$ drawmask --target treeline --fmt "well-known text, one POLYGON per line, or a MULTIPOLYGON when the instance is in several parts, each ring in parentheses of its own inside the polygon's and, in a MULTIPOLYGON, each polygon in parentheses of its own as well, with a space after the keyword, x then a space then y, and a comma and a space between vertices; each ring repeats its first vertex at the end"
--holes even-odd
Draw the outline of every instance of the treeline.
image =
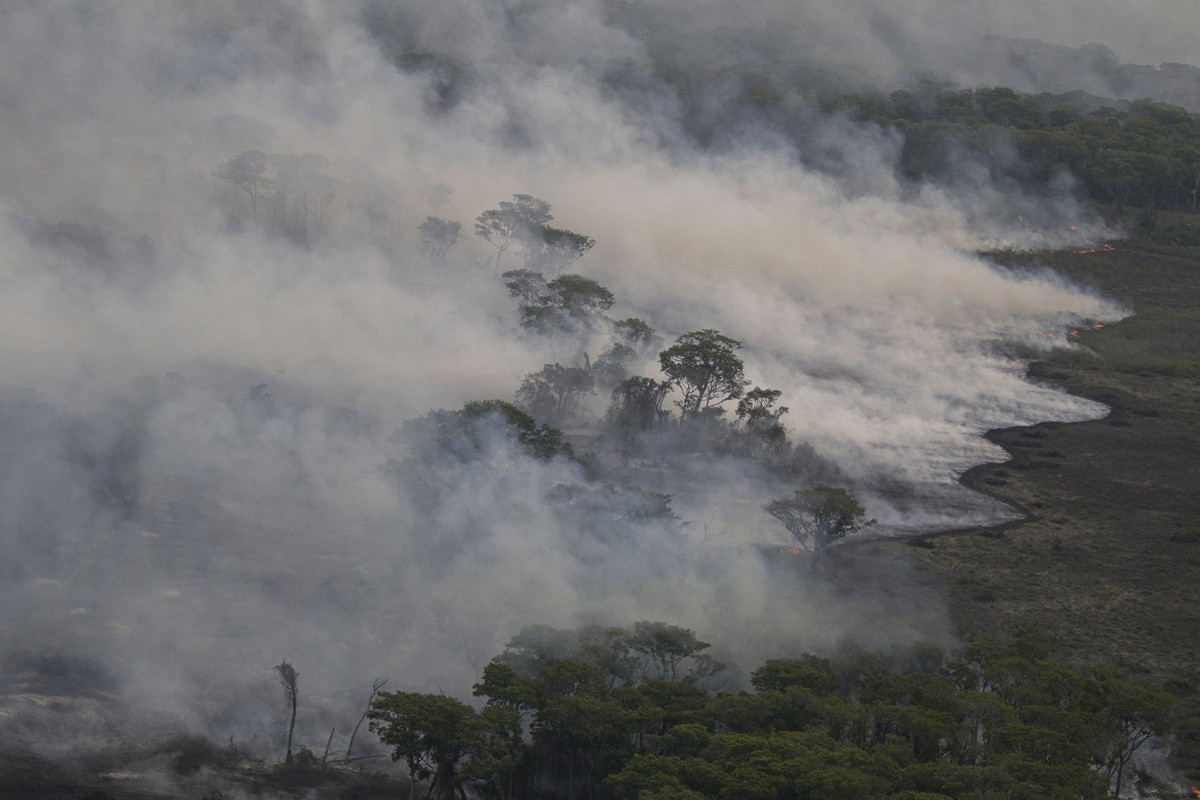
POLYGON ((868 121, 896 130, 904 136, 897 169, 907 178, 954 181, 981 165, 991 182, 1016 186, 1036 192, 1061 192, 1074 189, 1085 199, 1112 204, 1118 213, 1128 207, 1196 211, 1200 184, 1200 117, 1182 108, 1155 101, 1105 101, 1082 92, 1025 94, 1004 87, 961 89, 928 81, 915 91, 843 95, 826 102, 826 110, 843 110, 859 121, 868 121))
POLYGON ((766 799, 957 800, 1099 798, 1128 787, 1129 760, 1144 741, 1164 727, 1172 705, 1169 694, 1141 686, 1111 668, 1075 668, 1050 657, 1049 640, 1037 630, 1017 627, 1007 641, 981 640, 950 657, 921 646, 899 657, 849 648, 831 657, 806 654, 798 658, 768 661, 751 675, 752 692, 711 692, 701 684, 722 668, 689 629, 643 621, 630 628, 591 626, 566 631, 542 626, 523 630, 485 670, 473 693, 484 702, 480 710, 445 695, 382 691, 370 705, 370 727, 406 767, 414 783, 427 782, 427 796, 510 800, 607 797, 645 800, 766 799))

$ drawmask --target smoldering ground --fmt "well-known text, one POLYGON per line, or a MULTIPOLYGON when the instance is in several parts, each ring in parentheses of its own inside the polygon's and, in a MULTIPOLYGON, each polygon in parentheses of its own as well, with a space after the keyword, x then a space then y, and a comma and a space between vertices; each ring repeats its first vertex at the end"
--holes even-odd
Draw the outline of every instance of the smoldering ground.
MULTIPOLYGON (((517 191, 548 199, 557 223, 599 242, 576 267, 615 291, 617 316, 640 315, 667 337, 709 326, 743 341, 749 379, 782 390, 788 428, 863 490, 870 513, 892 529, 984 519, 998 511, 952 489, 957 471, 998 454, 978 434, 991 427, 1099 414, 1099 407, 1025 382, 1020 366, 983 346, 997 334, 1040 342, 1047 326, 1119 316, 1116 305, 1045 275, 1007 273, 965 252, 983 238, 1008 238, 944 192, 901 188, 891 170, 895 141, 830 119, 854 184, 808 169, 774 134, 731 119, 743 135, 712 151, 692 144, 651 69, 650 47, 591 4, 527 6, 306 4, 82 3, 8 3, 0 14, 0 145, 4 158, 0 315, 0 553, 6 729, 42 742, 101 743, 129 732, 118 720, 163 721, 208 733, 274 742, 280 704, 270 667, 287 658, 301 671, 302 742, 351 726, 372 676, 388 673, 397 688, 464 694, 482 666, 523 625, 659 619, 694 628, 742 666, 853 637, 873 646, 950 638, 943 612, 915 588, 880 611, 816 579, 781 581, 747 544, 784 539, 759 506, 780 488, 734 460, 664 478, 685 485, 676 508, 688 527, 629 521, 619 534, 563 513, 554 487, 589 482, 572 460, 537 460, 492 443, 473 462, 429 471, 419 493, 384 466, 415 456, 396 428, 427 411, 488 397, 511 398, 521 375, 556 357, 551 347, 523 335, 487 244, 469 236, 439 262, 422 253, 414 229, 428 215, 469 222, 517 191), (248 149, 332 180, 262 204, 213 172, 248 149), (67 721, 43 711, 56 673, 74 683, 79 712, 67 721), (645 83, 641 103, 603 78, 615 67, 645 83)), ((909 585, 899 563, 889 570, 896 590, 909 585)), ((1059 198, 1056 220, 1078 213, 1059 198)))

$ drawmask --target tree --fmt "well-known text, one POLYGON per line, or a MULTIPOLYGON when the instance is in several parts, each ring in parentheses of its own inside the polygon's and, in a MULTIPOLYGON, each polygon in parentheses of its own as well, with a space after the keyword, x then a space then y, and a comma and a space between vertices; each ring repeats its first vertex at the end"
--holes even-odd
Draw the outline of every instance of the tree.
POLYGON ((661 340, 650 325, 640 318, 630 317, 623 320, 617 320, 612 322, 613 335, 619 342, 628 346, 639 352, 651 347, 661 340))
POLYGON ((1097 676, 1103 687, 1104 709, 1099 716, 1098 761, 1112 785, 1114 795, 1121 795, 1125 767, 1139 748, 1154 735, 1163 731, 1171 699, 1165 692, 1140 686, 1114 670, 1101 670, 1097 676))
POLYGON ((745 394, 739 401, 736 412, 738 419, 744 424, 746 432, 768 450, 777 453, 783 450, 787 444, 787 432, 779 420, 782 415, 788 413, 788 407, 774 407, 783 392, 776 390, 756 387, 745 394))
POLYGON ((436 410, 404 423, 394 440, 408 443, 427 458, 446 458, 463 461, 478 457, 498 441, 513 445, 535 458, 548 460, 558 456, 573 457, 573 451, 560 430, 545 424, 539 426, 531 416, 510 403, 500 400, 469 401, 458 411, 436 410))
POLYGON ((285 690, 285 694, 290 706, 290 721, 286 749, 285 763, 291 763, 293 759, 292 748, 293 735, 297 712, 298 686, 297 681, 298 673, 293 666, 285 660, 273 668, 279 675, 280 681, 285 690))
POLYGON ((735 352, 743 347, 741 342, 724 336, 711 328, 684 334, 677 339, 674 345, 659 354, 661 370, 669 377, 671 384, 683 391, 683 399, 677 402, 683 419, 700 415, 716 408, 729 400, 741 397, 744 388, 748 383, 743 374, 744 364, 735 352))
POLYGON ((547 282, 542 273, 527 269, 505 271, 501 276, 506 279, 505 284, 509 291, 510 296, 518 299, 522 309, 527 306, 537 303, 547 293, 547 282))
POLYGON ((525 249, 525 263, 527 268, 535 268, 551 274, 560 273, 588 252, 595 244, 595 240, 581 234, 543 224, 524 238, 522 245, 525 249))
POLYGON ((670 414, 661 407, 670 389, 670 384, 645 377, 636 376, 625 379, 613 389, 611 403, 605 418, 605 427, 608 434, 617 440, 622 457, 627 458, 629 453, 638 449, 642 434, 660 424, 670 414))
POLYGON ((692 630, 660 622, 641 621, 635 624, 632 633, 628 639, 629 647, 634 651, 643 655, 659 680, 680 681, 680 666, 690 659, 693 665, 682 677, 683 682, 691 683, 720 671, 726 666, 701 651, 708 649, 711 645, 698 639, 692 630))
POLYGON ((478 714, 469 706, 453 698, 440 695, 398 692, 381 692, 371 705, 369 729, 385 744, 393 747, 392 760, 405 762, 410 776, 410 800, 414 797, 416 781, 433 779, 428 793, 452 800, 456 792, 463 793, 459 765, 472 751, 483 744, 483 727, 478 714))
POLYGON ((431 257, 436 261, 443 261, 448 249, 461 240, 461 224, 456 221, 450 221, 430 216, 418 227, 418 237, 431 257))
POLYGON ((530 414, 556 424, 571 417, 575 411, 581 395, 592 393, 595 381, 590 370, 577 367, 568 367, 555 363, 546 365, 539 371, 525 375, 516 394, 518 401, 530 414))
POLYGON ((587 339, 603 319, 603 312, 614 306, 615 298, 612 292, 594 280, 578 274, 567 274, 549 281, 546 286, 546 293, 521 309, 521 325, 528 331, 548 336, 565 335, 577 338, 581 350, 587 339))
POLYGON ((852 493, 843 489, 817 485, 810 489, 796 491, 791 499, 774 499, 763 507, 765 511, 780 521, 806 551, 810 552, 814 565, 828 546, 866 527, 875 524, 875 520, 868 520, 864 510, 852 493))
POLYGON ((495 268, 498 272, 501 256, 514 242, 524 246, 552 219, 550 203, 525 194, 513 194, 513 201, 500 201, 498 209, 487 210, 477 217, 475 223, 475 233, 497 249, 495 268))
POLYGON ((250 200, 253 214, 257 220, 257 204, 260 193, 270 186, 270 181, 264 176, 269 162, 267 155, 260 150, 248 150, 240 153, 230 160, 219 165, 213 172, 216 177, 230 183, 246 192, 250 200))
POLYGON ((384 685, 388 682, 388 678, 381 677, 375 679, 372 684, 372 690, 367 702, 367 706, 353 730, 346 747, 343 764, 349 764, 351 750, 358 731, 363 721, 367 719, 371 709, 371 704, 384 685))

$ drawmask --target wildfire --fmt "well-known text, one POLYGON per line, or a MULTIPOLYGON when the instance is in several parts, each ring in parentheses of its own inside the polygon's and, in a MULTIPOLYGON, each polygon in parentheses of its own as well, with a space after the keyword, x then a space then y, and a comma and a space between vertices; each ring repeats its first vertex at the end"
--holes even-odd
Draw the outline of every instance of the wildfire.
POLYGON ((791 547, 784 547, 779 550, 780 554, 784 554, 799 555, 801 551, 797 548, 791 547))
POLYGON ((1192 795, 1197 798, 1200 798, 1200 790, 1196 787, 1192 787, 1191 790, 1192 795))
POLYGON ((1053 332, 1047 331, 1043 331, 1043 332, 1046 336, 1051 338, 1055 338, 1056 336, 1053 332))
MULTIPOLYGON (((1066 336, 1070 338, 1077 337, 1081 334, 1079 329, 1071 329, 1067 331, 1066 336)), ((1105 327, 1105 323, 1096 323, 1090 326, 1090 329, 1097 330, 1105 327)), ((1053 336, 1053 334, 1047 333, 1047 335, 1053 336)))
POLYGON ((1100 247, 1096 248, 1072 251, 1077 254, 1084 254, 1115 250, 1115 248, 1109 244, 1105 243, 1100 247))

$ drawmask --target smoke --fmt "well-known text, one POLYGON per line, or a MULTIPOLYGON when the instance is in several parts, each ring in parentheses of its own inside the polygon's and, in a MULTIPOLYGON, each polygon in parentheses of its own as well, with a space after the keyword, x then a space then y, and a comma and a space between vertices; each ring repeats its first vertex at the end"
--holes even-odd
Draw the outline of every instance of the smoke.
MULTIPOLYGON (((1022 367, 985 346, 998 335, 1042 343, 1045 328, 1119 317, 1117 306, 1046 274, 1012 274, 968 253, 980 244, 1031 241, 936 189, 913 193, 894 178, 895 138, 830 118, 813 128, 847 169, 832 175, 803 167, 795 151, 749 119, 726 119, 723 146, 699 148, 683 130, 685 116, 650 66, 666 52, 698 59, 707 41, 690 29, 639 37, 634 5, 262 3, 9 2, 0 13, 0 213, 0 655, 7 684, 0 711, 12 732, 103 741, 114 723, 87 705, 88 723, 58 731, 35 699, 48 688, 45 653, 59 659, 77 697, 103 697, 144 721, 149 714, 209 733, 274 742, 280 705, 270 668, 286 658, 300 670, 301 742, 332 725, 349 730, 371 677, 390 673, 395 688, 461 693, 520 627, 659 619, 693 628, 743 665, 854 637, 872 646, 951 637, 945 615, 893 564, 891 582, 908 592, 882 610, 820 581, 772 571, 749 545, 785 540, 761 504, 792 489, 735 460, 642 471, 650 491, 674 493, 684 529, 635 519, 613 531, 563 513, 555 488, 589 481, 570 459, 539 460, 493 442, 476 461, 429 469, 419 490, 387 466, 415 456, 396 428, 430 410, 514 393, 520 376, 554 359, 552 349, 522 334, 486 243, 468 235, 441 263, 423 254, 415 229, 430 214, 464 223, 518 191, 550 200, 557 225, 595 237, 598 245, 575 267, 615 292, 615 317, 642 316, 668 338, 707 327, 743 341, 749 379, 782 390, 790 433, 839 466, 885 534, 994 519, 1008 513, 953 482, 965 466, 1003 455, 979 436, 990 427, 1095 416, 1100 407, 1024 381, 1022 367), (268 153, 291 183, 257 198, 213 173, 248 149, 268 153)), ((882 35, 861 6, 806 10, 772 39, 773 11, 744 26, 739 45, 767 55, 816 34, 809 13, 849 36, 882 35)), ((688 9, 697 29, 721 30, 729 9, 715 4, 688 9)), ((1056 202, 1051 229, 1077 212, 1056 202)), ((981 184, 981 208, 1001 194, 981 184)), ((827 53, 865 54, 871 42, 827 53)))

